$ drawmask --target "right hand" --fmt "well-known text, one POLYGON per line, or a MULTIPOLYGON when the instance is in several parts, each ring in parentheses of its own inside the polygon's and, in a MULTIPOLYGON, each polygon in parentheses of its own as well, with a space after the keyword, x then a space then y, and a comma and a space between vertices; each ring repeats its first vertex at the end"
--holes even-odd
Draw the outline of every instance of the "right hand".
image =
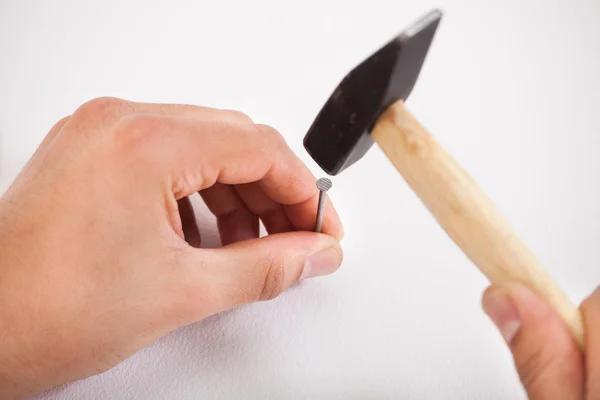
POLYGON ((521 284, 508 282, 489 286, 483 296, 483 308, 498 328, 513 354, 515 365, 522 383, 530 400, 557 400, 600 399, 600 288, 593 292, 581 305, 586 335, 586 353, 584 357, 557 313, 530 290, 521 284))
POLYGON ((111 97, 91 100, 55 125, 0 201, 0 399, 20 398, 106 371, 149 344, 177 328, 241 305, 272 299, 299 280, 332 273, 342 264, 341 238, 344 230, 331 202, 327 204, 322 234, 313 232, 318 195, 314 176, 275 129, 253 123, 250 118, 238 112, 187 105, 137 103, 111 97), (199 248, 201 234, 188 196, 199 193, 217 221, 223 247, 215 249, 199 248), (259 219, 269 234, 259 239, 259 219))

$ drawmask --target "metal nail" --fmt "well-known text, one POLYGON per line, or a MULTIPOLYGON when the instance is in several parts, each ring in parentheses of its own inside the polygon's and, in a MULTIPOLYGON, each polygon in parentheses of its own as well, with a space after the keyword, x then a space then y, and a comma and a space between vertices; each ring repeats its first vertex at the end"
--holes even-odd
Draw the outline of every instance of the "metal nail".
POLYGON ((332 183, 330 179, 326 178, 319 178, 316 183, 316 187, 320 190, 319 196, 317 213, 315 227, 315 232, 319 233, 322 231, 322 227, 325 209, 326 201, 326 196, 327 198, 326 192, 332 187, 332 183))

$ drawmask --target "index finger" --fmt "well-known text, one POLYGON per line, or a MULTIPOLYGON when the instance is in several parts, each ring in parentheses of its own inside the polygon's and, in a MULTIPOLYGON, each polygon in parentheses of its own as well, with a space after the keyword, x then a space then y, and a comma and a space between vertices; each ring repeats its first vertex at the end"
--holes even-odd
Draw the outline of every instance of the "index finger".
MULTIPOLYGON (((281 154, 287 160, 278 162, 278 168, 273 168, 258 184, 269 197, 283 205, 284 212, 294 227, 300 230, 311 230, 315 229, 316 213, 318 203, 319 191, 316 186, 316 178, 307 167, 292 151, 279 133, 277 131, 270 133, 275 136, 279 136, 283 142, 284 149, 281 154)), ((324 215, 323 232, 331 235, 340 241, 343 236, 343 228, 338 214, 331 200, 328 196, 324 215)), ((262 125, 256 125, 260 131, 267 132, 275 129, 262 125)))

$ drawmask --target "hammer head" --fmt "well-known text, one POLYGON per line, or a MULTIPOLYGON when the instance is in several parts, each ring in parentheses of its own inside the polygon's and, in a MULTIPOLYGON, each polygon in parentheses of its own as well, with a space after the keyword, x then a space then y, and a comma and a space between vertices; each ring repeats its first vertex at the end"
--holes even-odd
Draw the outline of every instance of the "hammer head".
POLYGON ((401 99, 406 100, 415 84, 442 15, 439 10, 433 10, 397 36, 347 74, 339 84, 321 110, 304 138, 304 147, 319 166, 329 175, 336 175, 363 157, 373 144, 370 133, 379 115, 395 102, 401 99))

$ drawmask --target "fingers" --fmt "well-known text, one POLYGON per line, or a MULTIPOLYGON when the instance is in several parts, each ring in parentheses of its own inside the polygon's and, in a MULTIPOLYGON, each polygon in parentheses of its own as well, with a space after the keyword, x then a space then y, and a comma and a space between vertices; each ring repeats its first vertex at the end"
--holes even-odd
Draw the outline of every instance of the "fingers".
MULTIPOLYGON (((295 155, 287 145, 279 132, 269 126, 258 126, 260 133, 273 137, 272 142, 280 142, 282 149, 278 154, 268 175, 258 183, 265 193, 273 200, 283 205, 284 212, 294 227, 298 230, 314 230, 319 191, 316 188, 316 179, 301 160, 295 155)), ((343 228, 338 215, 332 203, 328 198, 323 224, 323 232, 332 236, 339 240, 343 239, 343 228)))
POLYGON ((600 340, 597 339, 600 338, 600 288, 598 288, 582 303, 581 308, 585 324, 587 341, 586 344, 586 369, 588 378, 586 381, 586 398, 591 399, 600 398, 600 382, 597 378, 600 374, 600 340))
POLYGON ((252 119, 242 112, 231 110, 218 109, 207 107, 185 104, 144 103, 136 102, 130 102, 133 114, 150 114, 165 115, 205 120, 220 120, 240 124, 252 124, 252 119))
POLYGON ((234 188, 252 213, 260 218, 269 234, 281 233, 291 231, 295 229, 285 213, 283 206, 270 198, 266 194, 258 184, 254 183, 238 185, 234 188))
POLYGON ((496 325, 510 348, 522 383, 531 400, 542 399, 583 399, 584 378, 583 357, 562 321, 555 311, 523 285, 514 283, 493 284, 484 294, 482 303, 484 309, 496 325))
MULTIPOLYGON (((201 250, 190 253, 187 260, 188 264, 186 282, 193 282, 194 293, 191 297, 199 300, 198 309, 203 309, 202 303, 211 303, 210 313, 217 313, 241 305, 257 301, 273 299, 300 279, 331 274, 339 267, 342 261, 342 251, 337 241, 331 236, 309 232, 290 232, 236 243, 219 249, 201 250)), ((197 315, 193 318, 200 318, 207 315, 197 315)))
MULTIPOLYGON (((318 191, 315 186, 316 180, 310 171, 291 150, 278 132, 271 128, 213 120, 209 121, 165 116, 138 116, 129 119, 121 125, 120 130, 129 132, 121 134, 123 145, 138 151, 147 151, 146 157, 154 164, 160 164, 160 170, 165 172, 164 180, 170 183, 174 196, 178 199, 207 188, 217 182, 234 185, 256 182, 269 199, 283 206, 284 212, 294 227, 301 231, 314 228, 318 196, 318 191)), ((322 231, 341 240, 342 230, 339 218, 330 203, 322 231)))
POLYGON ((233 186, 217 183, 214 185, 201 191, 200 194, 211 212, 216 216, 220 236, 222 245, 226 245, 240 241, 259 237, 259 224, 258 217, 251 212, 240 198, 233 186))
POLYGON ((247 124, 253 123, 250 117, 240 112, 231 110, 224 110, 192 105, 176 104, 147 103, 128 101, 123 99, 110 97, 99 97, 91 100, 78 107, 69 123, 74 127, 73 131, 84 137, 94 137, 99 132, 117 124, 122 118, 133 115, 160 115, 205 120, 227 121, 232 123, 247 124))
MULTIPOLYGON (((307 201, 285 207, 284 210, 288 218, 295 227, 299 230, 313 230, 315 226, 316 211, 318 204, 318 194, 307 201)), ((341 241, 344 235, 344 231, 338 215, 329 197, 327 199, 323 223, 323 232, 331 235, 341 241)))
POLYGON ((88 113, 98 111, 105 117, 108 116, 107 121, 113 121, 128 115, 137 114, 149 114, 170 116, 206 120, 220 120, 242 124, 248 124, 253 122, 250 117, 238 111, 218 109, 194 105, 184 104, 149 103, 129 101, 123 99, 107 97, 94 99, 82 105, 76 112, 81 112, 88 113))
MULTIPOLYGON (((136 152, 143 148, 150 162, 155 163, 161 159, 167 175, 163 176, 164 181, 171 184, 173 194, 179 199, 206 188, 217 182, 236 185, 254 182, 263 190, 254 192, 269 204, 255 208, 265 217, 266 223, 273 232, 286 230, 287 220, 295 230, 313 230, 318 196, 314 177, 303 163, 291 151, 279 133, 270 127, 254 125, 249 117, 240 112, 189 105, 174 104, 142 103, 107 97, 91 100, 77 109, 65 127, 76 127, 67 131, 86 138, 95 137, 98 131, 110 126, 125 154, 136 152)), ((324 218, 323 231, 341 240, 343 232, 340 220, 331 203, 329 203, 324 218)), ((250 199, 246 205, 249 209, 255 203, 250 199)), ((74 148, 73 143, 67 143, 67 148, 74 148)))
POLYGON ((64 117, 57 122, 56 123, 51 129, 46 136, 43 142, 42 141, 42 146, 51 142, 54 138, 60 132, 63 127, 68 121, 70 118, 70 116, 66 116, 68 117, 64 117))

